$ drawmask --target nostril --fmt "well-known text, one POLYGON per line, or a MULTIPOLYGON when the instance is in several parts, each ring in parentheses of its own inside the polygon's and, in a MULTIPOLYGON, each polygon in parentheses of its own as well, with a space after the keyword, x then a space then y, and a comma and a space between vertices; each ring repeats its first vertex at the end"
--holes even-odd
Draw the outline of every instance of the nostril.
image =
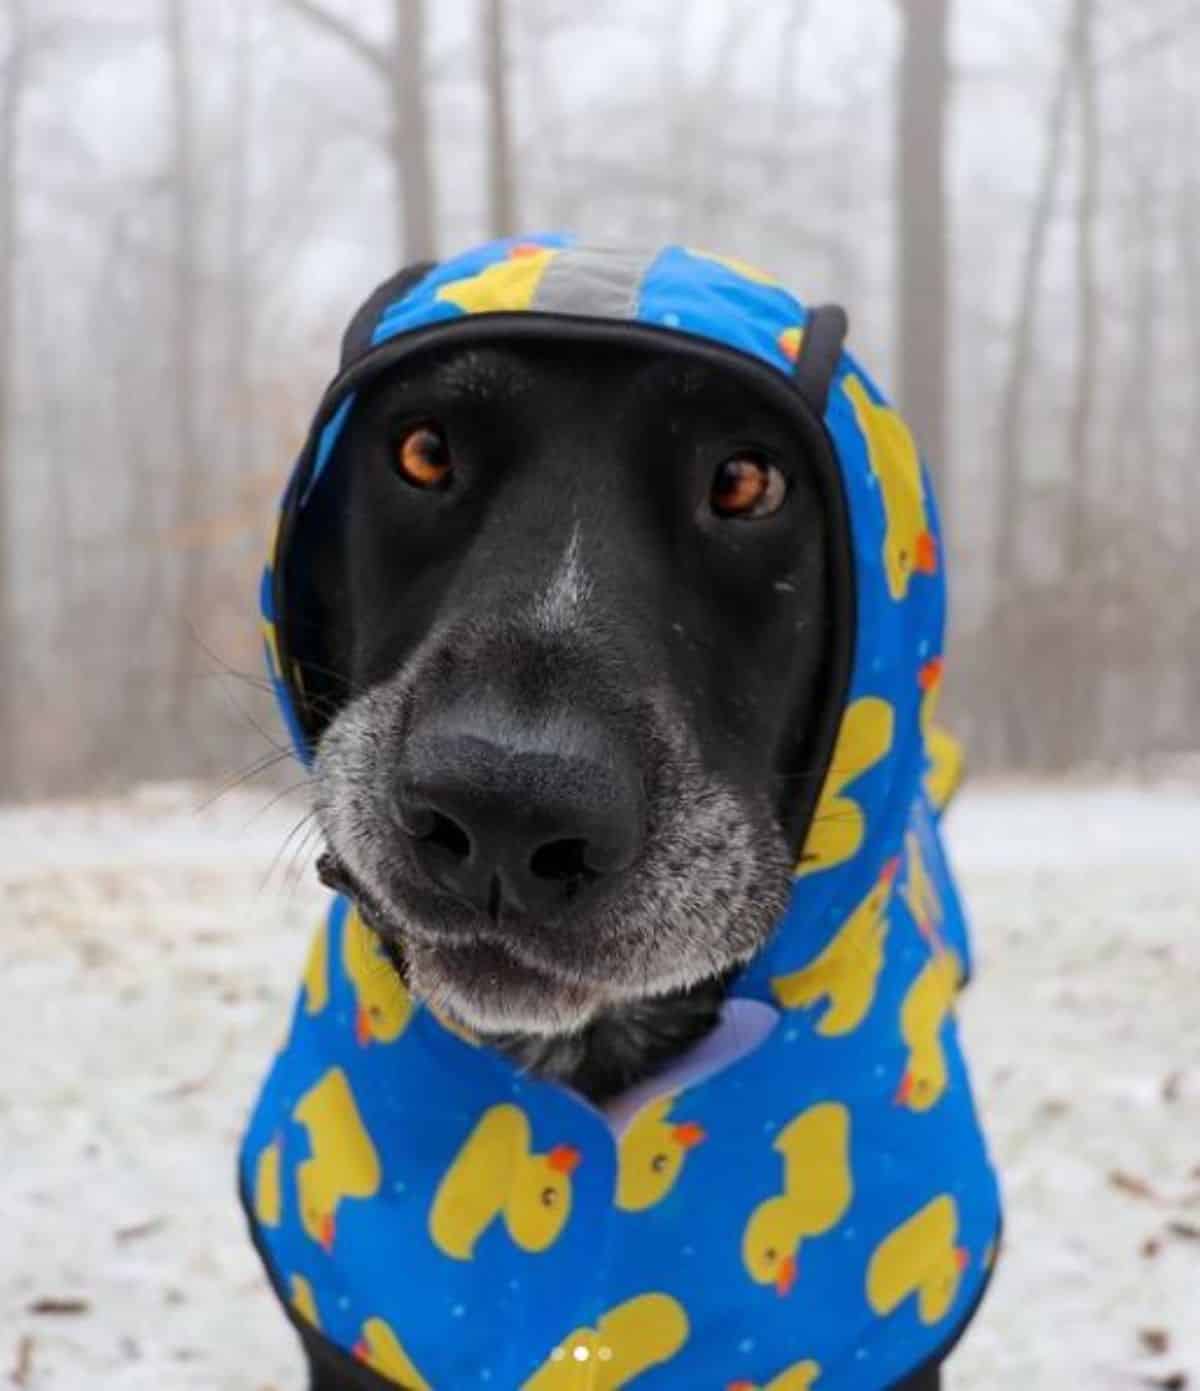
POLYGON ((457 858, 465 859, 469 856, 471 848, 470 837, 455 821, 441 813, 430 811, 428 815, 430 824, 428 829, 419 838, 429 843, 441 846, 457 858))
POLYGON ((581 838, 563 838, 541 845, 530 860, 530 869, 537 878, 545 880, 574 880, 586 876, 593 879, 596 873, 586 862, 587 842, 581 838))
POLYGON ((465 858, 469 855, 471 846, 470 838, 464 829, 451 818, 427 806, 412 806, 398 800, 395 805, 396 818, 404 832, 415 840, 440 846, 458 858, 465 858))

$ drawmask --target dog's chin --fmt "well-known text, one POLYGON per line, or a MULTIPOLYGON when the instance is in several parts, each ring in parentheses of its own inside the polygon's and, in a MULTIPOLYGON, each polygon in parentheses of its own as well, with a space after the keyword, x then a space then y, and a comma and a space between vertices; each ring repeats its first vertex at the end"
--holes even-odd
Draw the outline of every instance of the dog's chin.
POLYGON ((430 943, 405 934, 404 955, 410 986, 415 995, 479 1034, 518 1033, 546 1036, 572 1034, 584 1028, 605 1002, 596 983, 562 977, 516 957, 499 942, 482 938, 466 943, 430 943))

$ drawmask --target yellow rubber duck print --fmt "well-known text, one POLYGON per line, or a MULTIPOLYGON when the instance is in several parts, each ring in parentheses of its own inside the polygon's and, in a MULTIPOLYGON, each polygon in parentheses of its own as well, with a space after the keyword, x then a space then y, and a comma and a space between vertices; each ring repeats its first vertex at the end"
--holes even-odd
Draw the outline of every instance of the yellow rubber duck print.
POLYGON ((307 1234, 329 1252, 335 1241, 337 1207, 345 1199, 366 1199, 379 1190, 381 1176, 378 1156, 363 1124, 344 1071, 337 1067, 329 1069, 317 1084, 294 1107, 293 1117, 307 1128, 312 1156, 297 1165, 296 1180, 301 1220, 307 1234))
POLYGON ((793 326, 784 330, 778 335, 777 344, 783 355, 790 361, 795 362, 799 355, 804 336, 804 330, 802 326, 793 326))
POLYGON ((916 1294, 918 1318, 926 1325, 937 1323, 948 1313, 954 1301, 962 1275, 969 1263, 968 1251, 957 1245, 958 1213, 954 1198, 941 1194, 902 1224, 878 1245, 868 1264, 866 1286, 868 1302, 878 1315, 890 1314, 912 1295, 916 1294))
POLYGON ((771 991, 784 1009, 804 1009, 825 1001, 828 1005, 815 1026, 818 1034, 829 1037, 847 1034, 856 1029, 869 1012, 884 959, 884 945, 888 929, 887 912, 900 861, 896 856, 886 862, 876 883, 826 947, 807 967, 770 980, 771 991))
POLYGON ((743 1233, 742 1258, 751 1278, 761 1284, 772 1284, 780 1296, 790 1293, 797 1277, 797 1253, 801 1240, 824 1234, 834 1227, 848 1209, 853 1191, 849 1159, 850 1117, 848 1109, 840 1103, 820 1103, 800 1113, 778 1135, 772 1147, 783 1157, 784 1192, 757 1205, 743 1233))
POLYGON ((619 1165, 616 1207, 629 1211, 644 1210, 661 1201, 674 1187, 689 1151, 706 1138, 703 1130, 696 1122, 668 1120, 668 1114, 677 1099, 676 1094, 668 1094, 654 1100, 640 1110, 620 1140, 618 1161, 619 1165))
POLYGON ((430 1391, 429 1384, 417 1369, 390 1326, 382 1318, 372 1317, 363 1324, 360 1338, 352 1349, 354 1357, 361 1362, 408 1391, 430 1391))
POLYGON ((527 245, 512 248, 507 258, 468 278, 447 283, 438 289, 436 298, 456 305, 466 313, 517 311, 529 309, 546 270, 558 249, 527 245))
POLYGON ((412 998, 392 964, 387 958, 377 936, 363 922, 356 908, 352 908, 346 917, 342 939, 342 963, 345 974, 353 987, 356 999, 355 1036, 361 1047, 373 1042, 388 1043, 395 1041, 407 1026, 413 1010, 412 998))
POLYGON ((577 1328, 555 1348, 546 1362, 522 1384, 520 1391, 578 1391, 582 1367, 588 1368, 587 1391, 619 1391, 649 1369, 669 1361, 682 1348, 689 1334, 689 1322, 681 1303, 665 1293, 649 1292, 624 1301, 599 1319, 596 1328, 577 1328))
POLYGON ((318 1014, 327 1006, 329 996, 328 943, 328 929, 326 921, 322 921, 311 943, 303 975, 303 983, 306 1013, 310 1016, 318 1014))
POLYGON ((729 1383, 725 1391, 810 1391, 820 1377, 821 1369, 820 1365, 811 1359, 794 1364, 777 1375, 763 1386, 746 1380, 739 1380, 729 1383))
POLYGON ((290 1280, 290 1302, 294 1310, 304 1318, 308 1324, 319 1331, 321 1327, 313 1289, 309 1281, 303 1275, 293 1274, 290 1280))
POLYGON ((869 696, 853 701, 844 714, 829 768, 795 874, 799 876, 827 869, 850 859, 860 849, 865 833, 865 817, 859 804, 844 794, 844 789, 885 757, 892 745, 894 730, 894 710, 888 702, 878 697, 869 696))
POLYGON ((282 1212, 281 1167, 281 1140, 278 1136, 261 1150, 256 1164, 253 1203, 255 1216, 259 1222, 272 1228, 280 1223, 282 1212))
POLYGON ((905 836, 906 866, 906 884, 902 896, 914 918, 919 932, 934 950, 942 950, 943 946, 940 929, 943 921, 942 904, 924 863, 918 834, 910 829, 905 836))
POLYGON ((918 452, 910 431, 898 413, 871 400, 861 379, 851 372, 842 382, 867 444, 870 466, 879 482, 886 519, 886 533, 883 553, 890 597, 898 601, 906 597, 913 573, 933 574, 937 569, 937 550, 927 514, 918 452))
POLYGON ((908 1062, 895 1098, 898 1103, 915 1112, 925 1112, 932 1108, 944 1093, 948 1079, 946 1055, 940 1039, 943 1022, 953 1006, 962 977, 962 962, 955 951, 944 949, 935 952, 908 989, 900 1010, 900 1031, 909 1049, 908 1062))
POLYGON ((527 1252, 543 1252, 557 1239, 570 1214, 572 1192, 571 1175, 582 1157, 577 1149, 561 1143, 544 1154, 530 1153, 530 1126, 524 1112, 512 1103, 500 1103, 485 1110, 438 1185, 429 1214, 429 1231, 434 1244, 445 1254, 460 1260, 471 1260, 476 1242, 495 1218, 502 1215, 510 1238, 527 1252))
POLYGON ((941 658, 934 658, 923 664, 918 674, 918 681, 922 696, 919 708, 919 725, 930 765, 924 777, 924 787, 931 803, 939 811, 948 804, 962 781, 964 762, 962 747, 956 739, 936 723, 936 713, 941 691, 943 664, 941 658))

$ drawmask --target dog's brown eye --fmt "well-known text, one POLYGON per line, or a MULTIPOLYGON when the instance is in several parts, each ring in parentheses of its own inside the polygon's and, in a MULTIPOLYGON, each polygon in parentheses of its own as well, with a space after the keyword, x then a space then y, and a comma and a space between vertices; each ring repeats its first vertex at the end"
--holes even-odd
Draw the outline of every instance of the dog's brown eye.
POLYGON ((786 491, 786 480, 781 472, 757 454, 742 453, 725 460, 716 471, 711 497, 711 506, 720 516, 755 517, 768 515, 778 509, 786 491))
POLYGON ((415 486, 429 488, 442 485, 451 470, 452 462, 449 448, 443 433, 433 424, 423 424, 408 431, 396 446, 395 457, 398 470, 405 479, 415 486))

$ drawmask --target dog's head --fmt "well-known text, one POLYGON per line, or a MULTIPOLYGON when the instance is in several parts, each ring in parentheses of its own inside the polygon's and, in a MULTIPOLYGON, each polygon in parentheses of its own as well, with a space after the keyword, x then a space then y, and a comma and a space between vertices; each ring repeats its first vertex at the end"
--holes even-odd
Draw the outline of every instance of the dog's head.
POLYGON ((805 427, 792 390, 664 336, 627 341, 531 324, 526 332, 433 336, 371 374, 338 424, 337 466, 308 481, 281 558, 288 652, 312 748, 318 813, 336 880, 352 892, 421 997, 481 1033, 572 1034, 603 1011, 727 977, 758 952, 781 916, 826 759, 844 665, 836 577, 839 521, 831 514, 829 452, 812 411, 805 427))

